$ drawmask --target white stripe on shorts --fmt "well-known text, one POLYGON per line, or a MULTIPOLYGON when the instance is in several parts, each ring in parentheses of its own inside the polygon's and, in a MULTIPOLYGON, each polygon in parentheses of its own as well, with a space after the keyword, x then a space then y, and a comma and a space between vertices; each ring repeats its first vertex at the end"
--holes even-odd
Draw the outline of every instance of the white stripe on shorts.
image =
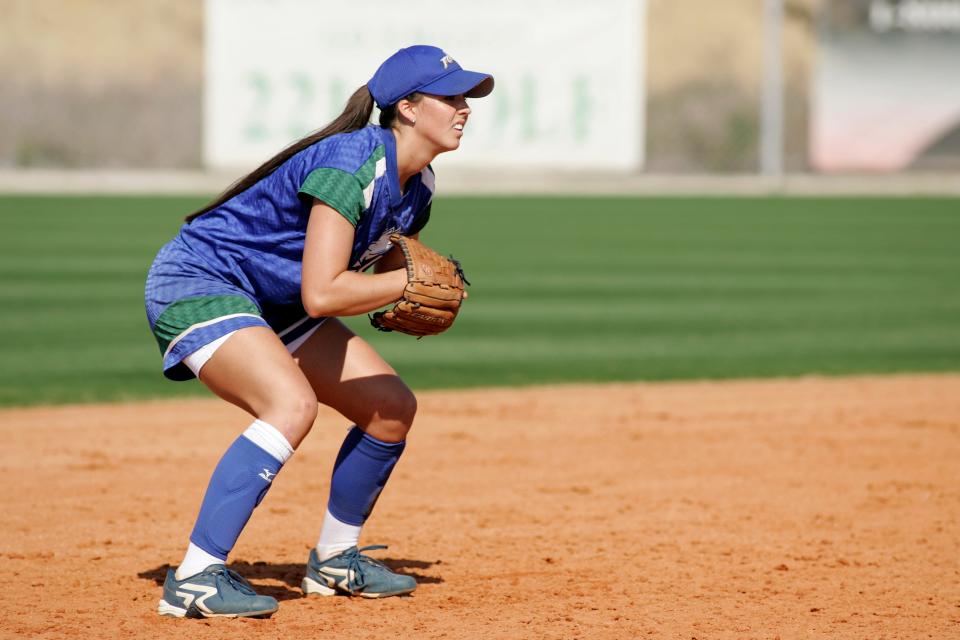
POLYGON ((327 318, 324 318, 323 321, 318 324, 307 331, 301 336, 292 341, 288 344, 286 346, 289 353, 294 354, 297 349, 305 343, 307 339, 311 336, 326 322, 327 318))
MULTIPOLYGON (((237 330, 235 330, 205 345, 196 351, 185 357, 182 361, 192 372, 198 379, 200 370, 214 354, 237 330)), ((323 325, 326 320, 324 320, 304 333, 304 334, 285 346, 288 352, 292 355, 298 348, 304 344, 315 331, 323 325)), ((280 336, 284 335, 304 322, 306 320, 301 320, 279 334, 280 336)), ((250 315, 248 314, 237 314, 240 315, 250 315)))
POLYGON ((306 322, 312 318, 308 314, 300 320, 289 326, 283 330, 277 333, 278 337, 282 338, 306 322))
POLYGON ((215 324, 225 320, 240 317, 247 317, 262 318, 258 314, 238 313, 218 317, 213 319, 192 325, 182 332, 175 338, 171 341, 166 350, 163 357, 166 358, 176 344, 194 330, 215 324))

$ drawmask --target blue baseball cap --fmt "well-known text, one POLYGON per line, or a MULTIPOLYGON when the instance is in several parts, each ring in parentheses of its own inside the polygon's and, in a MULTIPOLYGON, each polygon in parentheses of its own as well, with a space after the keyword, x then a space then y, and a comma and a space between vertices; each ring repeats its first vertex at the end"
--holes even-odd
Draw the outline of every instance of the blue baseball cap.
POLYGON ((450 56, 436 46, 416 45, 401 49, 384 61, 366 85, 379 108, 383 109, 416 92, 447 96, 463 94, 467 97, 478 98, 490 94, 494 86, 494 80, 491 75, 465 70, 450 56))

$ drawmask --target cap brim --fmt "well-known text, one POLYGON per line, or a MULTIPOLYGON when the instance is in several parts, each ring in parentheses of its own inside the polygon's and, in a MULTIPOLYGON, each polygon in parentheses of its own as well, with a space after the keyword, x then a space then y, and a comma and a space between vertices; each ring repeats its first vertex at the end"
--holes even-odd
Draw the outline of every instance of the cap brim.
POLYGON ((460 69, 418 89, 419 92, 435 95, 452 96, 462 94, 469 98, 480 98, 489 95, 494 87, 494 79, 490 75, 460 69))

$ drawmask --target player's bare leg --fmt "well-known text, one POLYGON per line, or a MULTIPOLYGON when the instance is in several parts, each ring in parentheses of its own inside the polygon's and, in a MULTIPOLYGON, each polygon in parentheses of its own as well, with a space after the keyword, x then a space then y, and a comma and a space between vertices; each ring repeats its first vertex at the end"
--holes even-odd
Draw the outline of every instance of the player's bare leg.
POLYGON ((331 319, 318 329, 294 354, 316 397, 320 402, 335 409, 371 436, 386 442, 400 442, 405 439, 415 416, 417 404, 414 394, 388 363, 364 340, 357 336, 338 320, 331 319))
POLYGON ((216 351, 200 372, 200 380, 218 396, 247 411, 253 416, 270 424, 283 434, 294 450, 310 430, 317 415, 317 400, 310 383, 275 333, 266 327, 250 327, 236 332, 216 351))
POLYGON ((182 617, 237 615, 258 616, 272 614, 279 606, 274 598, 257 595, 244 579, 225 567, 226 560, 244 526, 270 487, 275 476, 311 428, 317 412, 317 402, 309 383, 276 335, 267 327, 249 327, 235 332, 217 350, 199 372, 201 381, 220 397, 246 410, 256 419, 229 447, 212 474, 184 559, 177 571, 168 573, 158 611, 163 615, 182 617))
POLYGON ((318 544, 311 552, 303 587, 306 594, 332 595, 339 592, 373 598, 408 594, 416 588, 416 582, 412 577, 392 573, 387 567, 360 553, 358 542, 362 528, 401 454, 416 412, 416 400, 409 388, 369 344, 355 335, 338 320, 329 320, 294 354, 319 401, 337 410, 356 425, 347 435, 335 463, 326 515, 318 544))

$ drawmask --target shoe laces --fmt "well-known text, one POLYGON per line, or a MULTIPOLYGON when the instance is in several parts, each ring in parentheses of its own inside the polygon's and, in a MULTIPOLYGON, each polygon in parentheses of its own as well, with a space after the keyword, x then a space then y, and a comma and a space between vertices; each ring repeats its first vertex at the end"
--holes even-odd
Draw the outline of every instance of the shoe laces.
POLYGON ((235 572, 225 567, 212 572, 218 579, 226 582, 237 591, 241 592, 245 595, 256 596, 256 593, 248 581, 235 572))
POLYGON ((390 572, 389 568, 381 562, 361 554, 365 551, 387 549, 387 545, 371 545, 349 551, 344 554, 344 558, 347 562, 348 574, 348 587, 351 591, 363 588, 366 584, 366 571, 373 569, 377 569, 390 572))

